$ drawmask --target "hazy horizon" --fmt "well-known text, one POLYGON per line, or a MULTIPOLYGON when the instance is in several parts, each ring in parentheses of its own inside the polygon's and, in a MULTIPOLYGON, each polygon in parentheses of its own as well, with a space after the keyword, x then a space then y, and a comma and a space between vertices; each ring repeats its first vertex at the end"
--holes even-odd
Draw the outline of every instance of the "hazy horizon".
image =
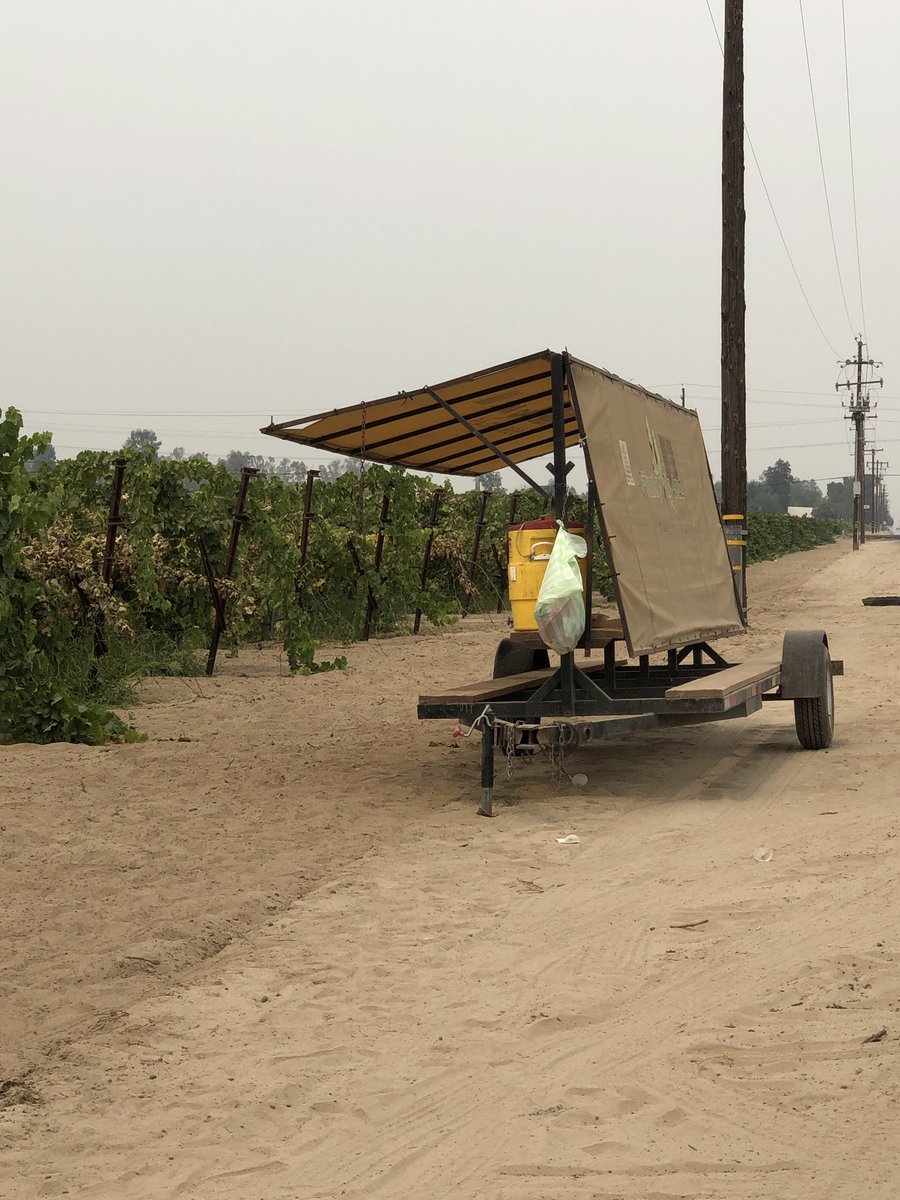
MULTIPOLYGON (((2 401, 22 409, 29 430, 50 429, 59 454, 120 446, 133 427, 153 427, 169 453, 176 445, 220 457, 234 449, 317 463, 325 457, 258 434, 266 423, 432 383, 544 348, 564 349, 674 399, 682 388, 704 424, 713 472, 718 477, 721 56, 705 1, 541 4, 534 0, 343 3, 82 0, 78 5, 8 2, 0 99, 8 165, 2 228, 2 401)), ((788 246, 825 336, 817 328, 794 278, 751 156, 747 158, 747 354, 749 475, 783 456, 799 477, 826 480, 852 474, 850 432, 833 385, 862 325, 852 215, 840 3, 805 4, 823 155, 849 317, 844 311, 827 222, 798 7, 760 0, 745 11, 746 121, 788 246)), ((885 363, 875 442, 900 475, 900 385, 891 383, 897 350, 895 194, 899 175, 883 145, 896 123, 898 101, 890 82, 900 40, 900 12, 882 0, 860 0, 846 7, 864 309, 871 356, 885 363)))

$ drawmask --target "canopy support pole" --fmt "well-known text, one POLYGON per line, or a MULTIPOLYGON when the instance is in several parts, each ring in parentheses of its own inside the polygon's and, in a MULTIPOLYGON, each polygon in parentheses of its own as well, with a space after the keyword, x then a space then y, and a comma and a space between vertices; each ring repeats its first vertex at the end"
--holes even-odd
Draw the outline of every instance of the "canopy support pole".
POLYGON ((551 391, 553 446, 553 462, 547 466, 554 480, 554 515, 559 520, 564 520, 567 492, 566 478, 575 465, 566 459, 565 402, 565 381, 563 356, 559 354, 551 354, 551 391))
MULTIPOLYGON (((499 458, 506 466, 514 471, 533 489, 549 500, 549 494, 534 480, 504 453, 483 433, 463 416, 448 402, 441 397, 432 387, 426 385, 423 389, 447 412, 469 432, 479 440, 488 450, 499 458)), ((555 416, 554 418, 554 433, 555 431, 555 416)))
MULTIPOLYGON (((547 466, 554 479, 554 516, 564 523, 567 494, 567 477, 574 464, 566 459, 565 404, 565 365, 563 355, 554 352, 551 357, 551 386, 553 449, 553 462, 547 466)), ((559 677, 562 703, 561 710, 565 715, 575 713, 576 692, 574 654, 570 652, 561 656, 559 677)))

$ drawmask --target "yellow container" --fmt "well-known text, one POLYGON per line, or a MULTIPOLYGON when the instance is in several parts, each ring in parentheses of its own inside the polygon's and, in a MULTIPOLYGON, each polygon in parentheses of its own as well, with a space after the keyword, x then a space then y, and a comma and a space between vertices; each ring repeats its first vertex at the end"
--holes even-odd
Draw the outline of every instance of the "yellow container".
MULTIPOLYGON (((536 631, 538 627, 534 614, 535 606, 556 536, 558 526, 550 517, 542 521, 511 527, 508 532, 508 583, 514 629, 518 631, 536 631)), ((584 537, 584 526, 579 524, 566 525, 566 531, 584 537)), ((586 559, 578 559, 579 565, 586 590, 587 586, 586 569, 586 559)))

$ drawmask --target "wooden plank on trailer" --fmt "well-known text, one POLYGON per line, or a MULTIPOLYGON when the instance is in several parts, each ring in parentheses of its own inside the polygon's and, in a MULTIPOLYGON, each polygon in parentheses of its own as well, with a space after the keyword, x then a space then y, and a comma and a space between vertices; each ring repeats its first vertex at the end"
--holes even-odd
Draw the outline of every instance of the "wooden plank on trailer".
MULTIPOLYGON (((624 640, 623 628, 620 620, 595 613, 592 623, 592 645, 593 649, 602 648, 609 640, 624 640)), ((537 649, 545 646, 538 630, 519 630, 511 629, 507 635, 512 640, 518 643, 533 645, 537 649)))
MULTIPOLYGON (((551 667, 468 684, 464 684, 441 693, 429 695, 420 695, 418 701, 420 705, 485 702, 529 688, 537 688, 559 668, 551 667)), ((604 663, 602 659, 578 658, 575 663, 576 667, 589 676, 603 673, 604 663)))
POLYGON ((777 685, 781 669, 781 661, 754 659, 667 689, 664 697, 669 700, 723 699, 742 688, 769 678, 774 678, 773 686, 777 685))

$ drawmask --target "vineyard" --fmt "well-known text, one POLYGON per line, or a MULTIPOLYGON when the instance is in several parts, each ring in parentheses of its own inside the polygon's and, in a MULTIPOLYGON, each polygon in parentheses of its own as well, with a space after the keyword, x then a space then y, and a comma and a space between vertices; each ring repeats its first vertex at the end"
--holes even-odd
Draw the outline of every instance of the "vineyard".
MULTIPOLYGON (((473 611, 502 610, 505 600, 507 526, 541 515, 543 499, 529 491, 498 495, 478 491, 454 492, 452 487, 376 465, 327 483, 310 474, 304 486, 246 471, 241 479, 203 459, 153 461, 152 456, 87 452, 30 473, 29 466, 49 440, 46 435, 22 436, 20 414, 8 408, 0 421, 0 737, 5 740, 94 742, 135 736, 111 710, 129 700, 132 680, 151 674, 197 674, 214 663, 211 642, 230 652, 246 641, 279 640, 291 670, 308 673, 343 666, 340 647, 377 633, 419 629, 421 618, 440 626, 473 611)), ((750 562, 834 540, 841 527, 835 522, 750 514, 750 562)), ((610 598, 610 573, 600 545, 594 556, 594 588, 610 598)), ((583 520, 586 501, 573 494, 567 515, 583 520)))

